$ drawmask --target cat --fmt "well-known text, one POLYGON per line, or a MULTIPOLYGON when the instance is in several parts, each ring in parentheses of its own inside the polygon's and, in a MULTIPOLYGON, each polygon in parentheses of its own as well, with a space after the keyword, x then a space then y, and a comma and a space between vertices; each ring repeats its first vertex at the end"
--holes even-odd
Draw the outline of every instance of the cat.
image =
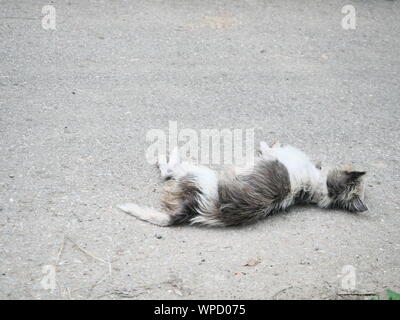
POLYGON ((329 208, 342 209, 353 212, 362 212, 368 210, 364 202, 365 185, 363 179, 366 171, 356 171, 340 166, 329 168, 322 167, 313 163, 305 153, 294 147, 277 143, 270 146, 265 142, 261 142, 258 154, 253 164, 245 166, 226 169, 219 173, 207 167, 180 161, 179 150, 175 149, 170 155, 169 159, 164 155, 159 157, 158 164, 161 176, 165 180, 162 197, 163 211, 130 203, 119 205, 119 209, 140 219, 161 226, 168 226, 185 223, 212 226, 232 226, 257 221, 275 212, 281 211, 301 202, 315 204, 321 208, 329 208))

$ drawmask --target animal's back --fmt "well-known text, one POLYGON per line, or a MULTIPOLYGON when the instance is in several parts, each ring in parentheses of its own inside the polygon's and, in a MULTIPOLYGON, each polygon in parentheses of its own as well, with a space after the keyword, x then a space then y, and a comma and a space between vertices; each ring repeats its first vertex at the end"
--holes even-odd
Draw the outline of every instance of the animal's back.
POLYGON ((263 160, 256 164, 251 173, 244 175, 235 176, 234 181, 220 180, 218 188, 218 214, 224 225, 234 225, 252 221, 263 217, 274 211, 282 209, 285 202, 285 198, 290 194, 290 181, 287 168, 277 160, 263 160))

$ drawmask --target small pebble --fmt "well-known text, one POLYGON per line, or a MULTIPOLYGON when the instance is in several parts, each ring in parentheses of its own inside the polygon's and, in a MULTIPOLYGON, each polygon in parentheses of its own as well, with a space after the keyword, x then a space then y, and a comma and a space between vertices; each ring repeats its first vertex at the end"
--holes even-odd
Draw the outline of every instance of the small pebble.
POLYGON ((162 236, 158 234, 155 234, 155 237, 158 239, 162 239, 162 236))

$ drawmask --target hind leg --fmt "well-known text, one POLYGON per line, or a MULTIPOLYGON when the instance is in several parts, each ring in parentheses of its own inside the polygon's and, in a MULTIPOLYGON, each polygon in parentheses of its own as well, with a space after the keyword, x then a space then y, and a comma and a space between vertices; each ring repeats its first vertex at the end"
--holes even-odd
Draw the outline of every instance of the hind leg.
POLYGON ((218 193, 218 179, 216 173, 209 168, 192 164, 187 162, 180 162, 179 153, 179 149, 174 149, 170 155, 169 160, 164 156, 160 156, 158 161, 161 177, 165 178, 174 178, 165 183, 163 193, 164 194, 162 202, 167 212, 157 210, 153 208, 145 207, 132 203, 128 203, 117 206, 123 211, 133 215, 142 220, 161 226, 167 226, 188 221, 195 216, 201 214, 201 210, 207 210, 213 200, 217 199, 218 193))
POLYGON ((162 154, 164 155, 159 155, 157 163, 157 167, 159 168, 161 177, 165 179, 169 176, 170 176, 170 172, 168 164, 166 155, 162 154))
POLYGON ((208 168, 180 161, 179 153, 179 149, 176 148, 171 152, 168 161, 166 155, 159 156, 157 164, 162 178, 166 179, 171 178, 174 180, 166 181, 163 192, 164 193, 163 202, 164 206, 167 210, 167 212, 148 207, 138 205, 134 203, 126 203, 118 206, 119 209, 140 219, 161 226, 168 226, 176 223, 183 222, 190 218, 192 214, 198 214, 194 207, 198 199, 203 196, 215 198, 217 193, 217 177, 214 171, 208 168))
POLYGON ((158 160, 158 166, 160 171, 161 177, 165 179, 172 178, 178 180, 183 177, 189 174, 199 175, 201 171, 201 173, 212 171, 211 169, 201 166, 196 165, 186 161, 182 162, 181 161, 178 148, 176 148, 170 153, 168 161, 166 155, 161 155, 158 160))
POLYGON ((165 154, 161 155, 159 155, 157 165, 160 171, 160 174, 162 178, 166 179, 175 177, 180 163, 179 150, 178 148, 175 148, 171 153, 168 160, 167 161, 167 157, 165 154))

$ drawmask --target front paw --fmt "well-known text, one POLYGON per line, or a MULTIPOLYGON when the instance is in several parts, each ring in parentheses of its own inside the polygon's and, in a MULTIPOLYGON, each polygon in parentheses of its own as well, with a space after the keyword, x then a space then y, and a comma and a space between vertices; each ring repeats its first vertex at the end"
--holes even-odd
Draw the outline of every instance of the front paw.
POLYGON ((261 140, 258 152, 261 155, 265 155, 269 153, 270 149, 270 148, 266 142, 262 141, 261 140))

